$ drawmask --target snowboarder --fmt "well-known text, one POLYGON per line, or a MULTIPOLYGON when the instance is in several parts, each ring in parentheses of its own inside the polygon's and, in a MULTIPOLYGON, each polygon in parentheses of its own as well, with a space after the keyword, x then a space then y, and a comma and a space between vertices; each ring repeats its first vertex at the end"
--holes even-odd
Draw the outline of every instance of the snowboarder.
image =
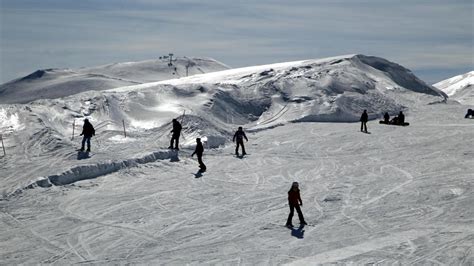
POLYGON ((179 150, 179 141, 180 135, 182 128, 181 124, 176 120, 178 119, 173 119, 172 121, 173 125, 173 129, 171 130, 172 136, 171 140, 170 141, 170 147, 169 145, 168 149, 173 149, 173 142, 175 145, 175 149, 178 150, 179 150))
POLYGON ((399 125, 404 125, 405 121, 405 116, 402 111, 400 111, 398 117, 398 121, 399 125))
POLYGON ((290 211, 286 225, 288 227, 293 227, 292 223, 292 219, 294 214, 294 208, 297 211, 301 226, 302 225, 307 225, 307 224, 304 219, 300 206, 304 205, 303 204, 300 195, 299 185, 298 182, 293 182, 291 188, 288 192, 288 199, 290 210, 290 211))
POLYGON ((95 135, 95 130, 94 128, 87 118, 85 120, 84 118, 84 123, 82 132, 79 136, 83 136, 82 145, 80 150, 83 151, 84 151, 85 144, 87 141, 87 152, 90 152, 90 141, 93 135, 94 137, 95 135))
POLYGON ((363 132, 367 133, 367 125, 368 117, 367 110, 364 110, 363 113, 360 118, 361 126, 361 132, 363 132))
POLYGON ((238 156, 239 156, 238 150, 240 145, 242 148, 242 155, 246 155, 246 153, 243 140, 245 137, 245 139, 248 143, 248 139, 246 136, 245 132, 244 132, 242 127, 239 127, 237 131, 235 133, 233 137, 233 142, 236 142, 235 154, 238 156))
POLYGON ((195 153, 197 156, 197 157, 201 173, 206 171, 206 167, 202 160, 202 159, 204 148, 200 138, 196 138, 196 142, 197 144, 195 150, 192 154, 191 157, 193 157, 195 153))
POLYGON ((387 124, 389 124, 390 120, 390 114, 389 116, 388 112, 386 112, 383 117, 384 117, 384 122, 387 124))

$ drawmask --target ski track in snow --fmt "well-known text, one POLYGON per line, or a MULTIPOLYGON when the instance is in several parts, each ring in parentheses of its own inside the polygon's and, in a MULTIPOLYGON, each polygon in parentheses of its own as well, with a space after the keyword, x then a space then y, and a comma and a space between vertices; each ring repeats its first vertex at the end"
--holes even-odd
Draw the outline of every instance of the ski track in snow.
MULTIPOLYGON (((220 149, 206 150, 204 160, 209 170, 197 178, 198 162, 187 150, 179 151, 179 161, 160 160, 122 169, 99 177, 62 186, 30 189, 0 202, 0 255, 2 264, 36 263, 59 264, 83 263, 92 264, 270 264, 310 265, 319 263, 366 264, 427 264, 470 265, 474 263, 472 248, 474 244, 473 180, 472 147, 462 140, 472 137, 472 122, 455 116, 463 111, 465 106, 433 105, 415 110, 407 118, 412 126, 400 127, 380 125, 376 122, 369 122, 370 135, 359 133, 359 123, 296 123, 248 134, 249 140, 246 144, 248 155, 241 159, 233 156, 234 146, 229 144, 220 149), (304 215, 310 225, 303 228, 302 239, 283 226, 288 215, 287 192, 293 180, 300 181, 304 215), (435 123, 426 119, 433 116, 442 119, 435 123)), ((99 150, 98 155, 87 160, 91 163, 107 156, 104 150, 99 150)), ((57 160, 66 154, 59 153, 51 160, 57 160)), ((55 161, 49 161, 48 167, 54 166, 55 161)), ((292 222, 298 224, 297 215, 292 222)))

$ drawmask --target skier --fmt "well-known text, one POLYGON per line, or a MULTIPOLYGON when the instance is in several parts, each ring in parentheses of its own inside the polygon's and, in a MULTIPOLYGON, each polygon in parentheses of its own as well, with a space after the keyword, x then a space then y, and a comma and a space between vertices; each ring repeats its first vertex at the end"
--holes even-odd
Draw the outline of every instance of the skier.
POLYGON ((383 117, 384 117, 384 123, 389 124, 390 118, 390 114, 389 116, 388 112, 386 112, 383 117))
POLYGON ((292 219, 294 214, 294 209, 296 209, 300 221, 300 225, 307 225, 307 224, 304 219, 300 206, 304 205, 303 204, 300 195, 299 185, 298 182, 293 182, 291 188, 288 192, 288 199, 290 210, 286 225, 288 227, 293 227, 292 223, 292 219))
POLYGON ((361 132, 363 132, 367 133, 367 124, 366 124, 368 120, 368 117, 367 110, 364 110, 363 113, 360 118, 361 126, 361 132))
POLYGON ((87 118, 85 120, 84 118, 84 123, 82 132, 79 136, 83 136, 82 145, 80 150, 83 151, 84 151, 84 147, 86 142, 87 142, 87 152, 90 152, 90 141, 93 135, 94 137, 95 135, 95 130, 94 128, 87 118))
POLYGON ((405 116, 401 110, 398 116, 398 121, 399 125, 402 125, 403 126, 405 122, 405 116))
POLYGON ((173 119, 172 121, 173 125, 173 129, 171 130, 172 136, 171 140, 170 141, 170 147, 169 145, 168 149, 173 149, 173 143, 175 143, 175 149, 178 150, 179 150, 179 141, 180 135, 182 128, 181 124, 176 120, 178 119, 173 119))
POLYGON ((237 131, 235 133, 233 138, 233 142, 236 142, 235 154, 238 156, 239 156, 238 150, 240 145, 242 148, 242 155, 246 155, 243 139, 245 138, 245 139, 248 143, 248 139, 246 136, 245 132, 244 132, 242 127, 239 127, 237 131), (236 141, 237 139, 237 143, 236 141))
POLYGON ((197 157, 200 169, 201 172, 205 172, 207 168, 206 167, 202 160, 202 159, 204 148, 200 138, 196 138, 196 142, 197 144, 195 150, 192 154, 191 157, 193 157, 195 153, 197 156, 197 157))

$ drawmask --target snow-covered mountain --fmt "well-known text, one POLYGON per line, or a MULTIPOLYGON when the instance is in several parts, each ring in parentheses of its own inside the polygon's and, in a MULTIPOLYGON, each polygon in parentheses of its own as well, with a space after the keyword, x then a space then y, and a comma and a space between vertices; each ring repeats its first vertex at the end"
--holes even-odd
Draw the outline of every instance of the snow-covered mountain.
POLYGON ((435 87, 441 90, 447 94, 449 98, 458 101, 463 104, 470 105, 474 105, 474 71, 471 71, 464 74, 453 77, 439 82, 433 85, 435 87))
MULTIPOLYGON (((24 104, 0 104, 0 129, 7 156, 0 148, 0 226, 0 264, 150 264, 299 265, 332 264, 425 264, 470 265, 473 261, 473 179, 472 148, 463 141, 472 137, 472 122, 459 115, 465 111, 461 104, 430 104, 444 101, 447 95, 417 79, 408 69, 380 58, 358 55, 349 55, 317 60, 309 60, 236 69, 99 91, 88 91, 54 99, 40 99, 24 104), (307 226, 289 229, 283 226, 288 216, 287 191, 294 180, 299 182, 307 226), (367 109, 372 119, 387 111, 393 114, 405 109, 410 127, 380 125, 377 120, 368 122, 369 134, 361 133, 357 122, 362 109, 367 109), (79 136, 85 116, 95 125, 96 135, 92 139, 92 152, 86 155, 76 150, 81 145, 79 136), (243 126, 249 139, 245 144, 248 156, 235 158, 232 137, 237 126, 243 126), (197 162, 191 156, 195 137, 202 137, 206 146, 204 157, 208 172, 198 172, 197 162), (179 152, 168 149, 172 118, 177 118, 184 126, 179 152)), ((298 225, 298 218, 293 216, 293 224, 298 225)))
MULTIPOLYGON (((385 112, 393 114, 405 109, 445 100, 445 95, 417 78, 407 69, 381 58, 358 55, 347 55, 316 60, 308 60, 234 69, 101 91, 89 91, 55 99, 40 99, 25 105, 3 105, 0 110, 4 118, 0 122, 0 130, 10 133, 12 144, 20 155, 25 147, 30 153, 33 146, 48 156, 71 158, 76 143, 70 140, 73 133, 72 123, 76 125, 75 133, 80 132, 81 119, 88 117, 96 127, 103 143, 108 147, 107 156, 122 157, 149 149, 153 150, 166 146, 171 119, 178 117, 182 120, 186 138, 182 142, 183 147, 193 146, 195 137, 204 138, 207 148, 215 148, 226 144, 232 131, 238 126, 244 126, 247 130, 256 131, 292 122, 357 122, 363 109, 367 109, 371 119, 379 117, 385 112), (138 140, 132 150, 120 151, 121 141, 131 141, 131 135, 138 140), (128 140, 120 139, 125 124, 129 134, 128 140), (150 143, 155 143, 153 147, 147 148, 150 143)), ((116 77, 126 71, 119 71, 116 65, 98 68, 116 77)), ((25 172, 23 178, 11 178, 13 189, 21 180, 31 182, 31 173, 25 172)), ((71 168, 77 161, 68 159, 59 167, 62 171, 71 168)), ((46 177, 51 169, 43 168, 43 172, 36 169, 35 174, 46 177)), ((137 74, 135 67, 125 67, 131 74, 137 74)), ((24 162, 31 167, 31 161, 24 162)), ((19 160, 15 167, 22 165, 19 160)))
POLYGON ((169 79, 191 75, 206 73, 228 69, 229 67, 213 59, 197 58, 179 57, 172 60, 172 65, 169 65, 169 59, 161 59, 133 62, 117 63, 94 67, 75 69, 48 69, 38 70, 26 76, 6 83, 0 86, 0 103, 25 103, 40 99, 51 99, 64 97, 86 91, 94 90, 98 91, 125 86, 169 79))

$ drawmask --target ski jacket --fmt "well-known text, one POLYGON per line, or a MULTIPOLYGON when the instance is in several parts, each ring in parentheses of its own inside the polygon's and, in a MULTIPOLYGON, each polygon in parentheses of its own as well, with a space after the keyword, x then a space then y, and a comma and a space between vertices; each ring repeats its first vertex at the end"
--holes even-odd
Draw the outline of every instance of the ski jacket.
POLYGON ((367 122, 368 120, 368 114, 364 112, 361 116, 360 121, 363 122, 367 122))
POLYGON ((245 132, 242 130, 240 130, 236 131, 234 135, 233 140, 234 142, 237 138, 237 141, 243 141, 244 137, 245 138, 247 142, 248 141, 248 137, 247 139, 245 132))
POLYGON ((405 117, 403 113, 400 113, 398 116, 399 123, 402 124, 404 123, 405 119, 405 117))
POLYGON ((178 122, 173 122, 173 128, 171 132, 175 135, 179 135, 182 129, 182 127, 180 123, 178 122))
POLYGON ((192 155, 193 156, 195 154, 197 154, 197 156, 202 156, 204 149, 204 148, 202 144, 202 143, 198 143, 196 146, 195 150, 192 155))
POLYGON ((91 137, 95 135, 95 130, 91 123, 89 122, 85 122, 83 126, 83 129, 81 135, 84 135, 86 137, 91 137))
POLYGON ((290 189, 290 191, 288 193, 288 199, 289 205, 294 205, 292 206, 298 205, 303 202, 302 201, 300 196, 300 192, 299 189, 295 191, 296 190, 290 189))

